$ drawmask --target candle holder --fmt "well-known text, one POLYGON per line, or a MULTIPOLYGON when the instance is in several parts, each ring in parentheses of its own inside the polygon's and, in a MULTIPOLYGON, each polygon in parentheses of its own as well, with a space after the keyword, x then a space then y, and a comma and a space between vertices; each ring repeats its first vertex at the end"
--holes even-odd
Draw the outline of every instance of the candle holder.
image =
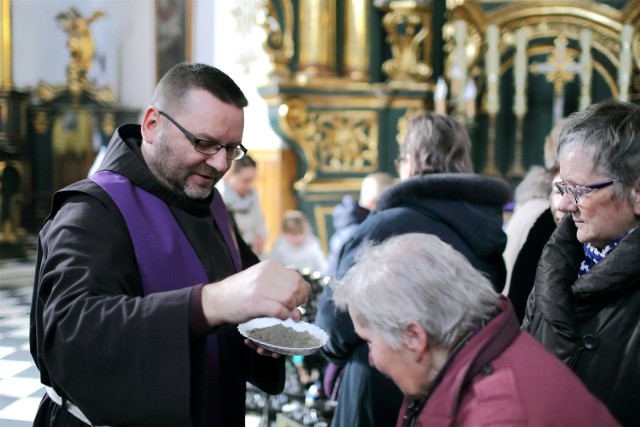
POLYGON ((523 132, 524 118, 525 114, 516 114, 516 128, 514 150, 514 157, 511 168, 507 174, 507 178, 522 178, 525 174, 525 170, 523 162, 523 132))
POLYGON ((495 158, 496 154, 496 129, 497 115, 497 113, 489 114, 489 122, 487 152, 487 158, 485 166, 481 172, 483 175, 496 176, 501 176, 501 174, 497 167, 495 158))

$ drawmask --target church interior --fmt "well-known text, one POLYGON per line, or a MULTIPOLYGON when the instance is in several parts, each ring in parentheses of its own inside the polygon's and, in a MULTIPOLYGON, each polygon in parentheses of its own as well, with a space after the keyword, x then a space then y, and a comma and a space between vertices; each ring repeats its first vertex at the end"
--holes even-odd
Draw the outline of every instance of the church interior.
POLYGON ((115 80, 104 63, 124 62, 122 50, 109 48, 109 39, 94 31, 102 21, 117 21, 121 15, 105 2, 48 1, 39 19, 49 22, 52 41, 44 49, 54 52, 60 66, 53 72, 52 63, 41 69, 50 70, 31 81, 23 81, 33 59, 24 52, 22 16, 25 8, 34 9, 38 1, 20 2, 2 1, 0 169, 1 184, 0 235, 1 254, 18 255, 22 238, 36 232, 46 215, 54 191, 86 176, 94 158, 120 123, 137 121, 149 98, 133 101, 123 96, 123 81, 151 77, 143 86, 151 87, 166 68, 180 61, 209 61, 225 71, 225 64, 252 70, 247 81, 260 99, 259 122, 246 127, 273 136, 266 146, 257 138, 245 142, 259 166, 257 182, 271 245, 284 210, 299 209, 306 213, 325 250, 333 230, 329 213, 344 194, 357 194, 364 175, 382 170, 396 175, 394 163, 407 119, 421 108, 449 114, 463 122, 472 137, 475 172, 500 177, 515 185, 530 166, 543 164, 543 139, 556 121, 595 102, 610 98, 633 102, 639 100, 640 82, 636 71, 640 64, 639 3, 635 1, 407 1, 354 0, 298 1, 236 0, 224 6, 195 0, 145 2, 155 15, 147 27, 155 30, 140 42, 140 50, 151 44, 146 71, 120 65, 115 80), (215 50, 214 40, 231 32, 238 40, 237 58, 198 52, 215 50), (207 13, 228 24, 200 32, 207 13))
POLYGON ((293 208, 305 213, 325 252, 333 230, 331 211, 347 193, 356 199, 364 176, 378 171, 398 176, 395 163, 409 118, 423 109, 454 116, 471 135, 474 172, 504 179, 514 188, 533 165, 544 165, 543 140, 557 121, 594 103, 612 98, 637 104, 640 100, 640 0, 587 1, 583 0, 502 1, 498 0, 127 0, 116 1, 0 0, 0 260, 25 257, 49 210, 53 192, 86 177, 101 148, 106 146, 118 124, 137 121, 151 99, 151 91, 164 71, 181 61, 205 62, 228 71, 250 95, 244 144, 257 164, 256 186, 266 223, 269 249, 279 232, 282 213, 293 208))

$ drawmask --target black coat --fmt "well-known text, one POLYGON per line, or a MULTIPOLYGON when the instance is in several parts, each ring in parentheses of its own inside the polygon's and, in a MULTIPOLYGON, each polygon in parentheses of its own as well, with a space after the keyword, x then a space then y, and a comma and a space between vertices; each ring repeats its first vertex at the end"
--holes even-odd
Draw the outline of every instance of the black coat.
MULTIPOLYGON (((338 266, 337 277, 341 278, 354 262, 354 257, 363 243, 370 241, 380 242, 391 236, 415 232, 434 234, 464 254, 474 266, 488 275, 498 290, 502 289, 506 275, 502 255, 506 242, 506 236, 502 230, 502 207, 509 197, 509 188, 503 180, 468 174, 435 174, 415 177, 397 184, 386 191, 378 200, 375 211, 367 217, 344 247, 338 266)), ((368 345, 357 336, 348 313, 336 311, 331 300, 332 290, 328 286, 319 299, 319 308, 316 323, 330 334, 330 340, 321 353, 331 362, 345 367, 338 394, 338 402, 332 425, 340 427, 370 427, 395 425, 402 401, 402 394, 392 381, 368 365, 368 345)))
POLYGON ((534 285, 536 271, 543 249, 553 232, 557 227, 550 209, 548 208, 538 217, 528 233, 525 242, 518 253, 513 267, 509 289, 508 296, 514 307, 517 318, 522 323, 525 313, 528 298, 534 285))
POLYGON ((619 244, 586 274, 578 278, 577 272, 584 257, 583 245, 577 241, 575 224, 568 215, 559 225, 543 251, 536 275, 535 285, 528 304, 523 327, 576 372, 591 392, 605 403, 613 415, 625 426, 640 426, 640 233, 637 229, 622 239, 619 244))
MULTIPOLYGON (((98 425, 155 426, 181 426, 200 425, 206 401, 204 380, 207 376, 206 333, 192 330, 191 287, 143 296, 143 287, 127 225, 114 202, 97 184, 85 179, 55 194, 51 213, 39 236, 30 336, 31 352, 40 372, 42 383, 54 387, 58 393, 78 406, 91 421, 98 425)), ((144 163, 139 147, 141 138, 139 125, 126 125, 119 128, 110 144, 100 170, 112 170, 128 177, 132 182, 165 201, 199 257, 211 282, 221 280, 234 272, 230 255, 212 218, 208 206, 210 200, 192 201, 169 192, 152 175, 144 163)), ((235 325, 221 325, 218 329, 220 350, 221 402, 223 425, 243 425, 246 380, 271 393, 279 393, 284 385, 284 360, 259 356, 245 345, 235 325)), ((38 411, 35 426, 78 426, 85 425, 45 397, 38 411)), ((259 262, 236 232, 244 267, 259 262)))

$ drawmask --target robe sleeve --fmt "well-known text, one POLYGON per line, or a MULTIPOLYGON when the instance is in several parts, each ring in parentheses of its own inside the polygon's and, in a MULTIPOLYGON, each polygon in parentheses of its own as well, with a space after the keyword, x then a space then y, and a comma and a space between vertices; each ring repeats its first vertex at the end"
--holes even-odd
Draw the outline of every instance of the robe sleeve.
POLYGON ((191 423, 190 404, 190 360, 192 351, 205 351, 204 347, 193 344, 189 338, 189 323, 188 308, 191 288, 143 296, 132 244, 123 220, 116 208, 87 195, 75 193, 63 203, 57 213, 45 225, 40 236, 31 324, 31 350, 41 374, 42 383, 52 386, 64 397, 76 404, 94 424, 149 425, 187 425, 191 423))

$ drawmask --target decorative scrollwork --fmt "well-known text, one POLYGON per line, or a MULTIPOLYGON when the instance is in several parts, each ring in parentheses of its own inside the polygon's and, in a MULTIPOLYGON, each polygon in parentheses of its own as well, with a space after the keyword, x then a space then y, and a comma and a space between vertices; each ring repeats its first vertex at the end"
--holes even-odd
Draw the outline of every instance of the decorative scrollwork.
POLYGON ((306 104, 302 100, 295 98, 283 104, 279 110, 280 123, 284 132, 299 144, 303 151, 307 161, 307 170, 304 176, 296 184, 296 188, 302 189, 315 179, 319 170, 325 173, 368 173, 378 170, 378 151, 377 147, 378 133, 377 114, 373 111, 335 110, 325 111, 309 111, 306 104))
POLYGON ((312 113, 310 119, 316 123, 316 130, 311 139, 311 143, 316 149, 319 159, 319 166, 322 171, 329 172, 371 172, 377 169, 378 152, 377 147, 377 129, 376 114, 372 112, 346 111, 333 112, 312 113))
POLYGON ((430 46, 431 42, 430 23, 432 13, 431 4, 413 4, 406 7, 401 1, 397 5, 393 2, 382 6, 385 13, 382 23, 388 35, 387 39, 391 46, 392 58, 386 61, 382 66, 383 72, 389 76, 392 81, 415 81, 420 82, 427 81, 431 76, 433 71, 430 61, 430 46))
POLYGON ((293 8, 290 0, 282 0, 277 2, 274 0, 267 0, 265 6, 266 12, 261 18, 259 24, 266 30, 266 38, 263 47, 271 59, 274 69, 272 73, 273 77, 288 77, 290 73, 290 62, 293 56, 294 51, 293 34, 293 8))

